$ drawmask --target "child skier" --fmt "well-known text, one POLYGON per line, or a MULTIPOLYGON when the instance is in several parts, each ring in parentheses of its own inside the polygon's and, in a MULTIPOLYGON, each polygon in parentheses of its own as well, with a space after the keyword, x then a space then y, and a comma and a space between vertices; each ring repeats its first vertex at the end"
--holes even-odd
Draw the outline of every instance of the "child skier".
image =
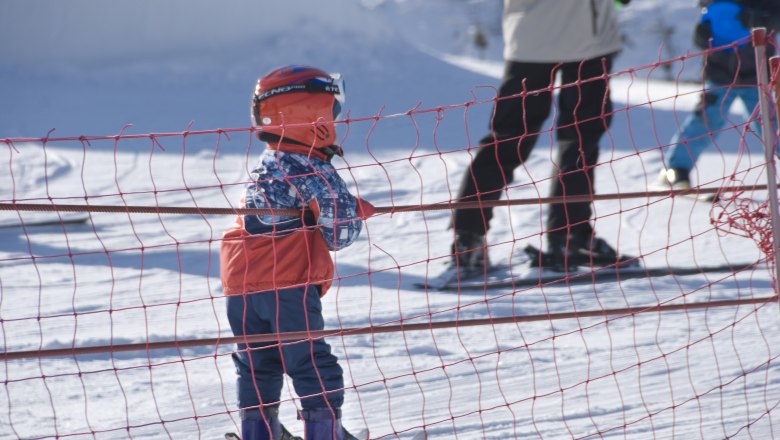
MULTIPOLYGON (((755 52, 749 41, 750 29, 754 27, 767 27, 770 32, 776 30, 780 22, 780 0, 700 0, 701 14, 694 32, 694 42, 697 47, 705 49, 740 42, 737 46, 708 53, 703 67, 704 91, 697 106, 684 122, 679 132, 674 135, 671 141, 672 147, 665 157, 664 165, 656 182, 653 186, 660 189, 688 189, 690 185, 690 173, 702 151, 711 143, 711 137, 716 137, 728 120, 727 114, 733 102, 738 98, 743 102, 749 116, 758 103, 758 97, 755 52)), ((775 48, 771 44, 767 46, 767 57, 774 55, 775 48)), ((753 129, 759 131, 760 127, 754 122, 753 129)))
MULTIPOLYGON (((374 212, 373 206, 351 195, 329 160, 342 151, 336 144, 335 121, 339 115, 344 97, 343 82, 338 75, 330 75, 316 68, 304 66, 287 66, 271 71, 257 81, 252 104, 252 125, 258 128, 258 137, 267 144, 240 201, 241 208, 299 209, 300 215, 284 213, 238 216, 234 225, 224 233, 221 245, 221 280, 227 299, 227 314, 232 331, 236 336, 256 334, 322 330, 324 326, 320 300, 332 283, 334 268, 329 251, 342 249, 355 241, 362 230, 362 221, 374 212)), ((355 439, 341 426, 341 409, 344 395, 342 370, 329 345, 321 338, 296 342, 239 344, 233 359, 238 373, 237 390, 243 440, 276 440, 292 437, 280 423, 278 412, 284 373, 292 378, 293 386, 301 401, 299 416, 304 422, 306 440, 355 439)))

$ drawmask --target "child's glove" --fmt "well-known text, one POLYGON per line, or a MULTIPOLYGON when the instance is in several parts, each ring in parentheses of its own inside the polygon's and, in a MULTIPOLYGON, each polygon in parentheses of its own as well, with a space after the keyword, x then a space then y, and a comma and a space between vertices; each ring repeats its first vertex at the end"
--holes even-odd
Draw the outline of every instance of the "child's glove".
POLYGON ((372 204, 365 200, 356 197, 356 210, 358 217, 364 220, 372 216, 376 213, 376 208, 372 204))

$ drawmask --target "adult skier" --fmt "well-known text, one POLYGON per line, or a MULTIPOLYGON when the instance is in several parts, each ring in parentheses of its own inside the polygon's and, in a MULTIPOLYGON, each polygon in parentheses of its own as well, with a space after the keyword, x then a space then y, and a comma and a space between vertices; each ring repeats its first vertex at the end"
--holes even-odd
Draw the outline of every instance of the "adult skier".
MULTIPOLYGON (((550 114, 554 102, 553 91, 556 75, 561 77, 554 130, 557 135, 558 152, 553 164, 552 197, 594 194, 594 171, 599 153, 599 141, 610 125, 612 106, 609 95, 609 74, 613 58, 622 46, 613 0, 504 0, 503 27, 505 68, 488 134, 481 139, 470 166, 464 171, 458 195, 458 201, 490 201, 499 199, 513 179, 514 170, 526 161, 535 145, 543 124, 550 114)), ((596 235, 591 219, 591 202, 576 201, 549 205, 546 224, 547 252, 533 262, 556 271, 568 271, 579 265, 615 264, 619 255, 606 241, 596 235)), ((492 207, 479 209, 456 209, 453 220, 454 236, 452 267, 465 278, 489 270, 486 236, 492 217, 492 207)))

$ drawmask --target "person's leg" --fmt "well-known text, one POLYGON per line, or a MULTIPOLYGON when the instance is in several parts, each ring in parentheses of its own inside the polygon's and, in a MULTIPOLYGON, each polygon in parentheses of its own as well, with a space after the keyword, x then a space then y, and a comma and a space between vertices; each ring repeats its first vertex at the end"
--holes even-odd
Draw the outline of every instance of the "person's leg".
MULTIPOLYGON (((285 373, 292 378, 295 391, 301 398, 301 405, 303 409, 322 407, 340 408, 343 402, 343 373, 336 356, 332 354, 330 346, 321 337, 315 339, 283 343, 281 347, 285 373)), ((268 302, 273 315, 268 317, 273 331, 278 333, 324 330, 324 322, 318 287, 310 286, 278 291, 278 306, 268 302)))
MULTIPOLYGON (((609 96, 608 79, 602 76, 609 73, 611 66, 611 56, 575 63, 567 63, 562 66, 562 88, 559 93, 558 104, 559 111, 557 121, 558 151, 551 191, 552 196, 594 195, 594 178, 593 167, 597 164, 599 153, 599 141, 611 123, 612 104, 609 96)), ((571 234, 590 236, 593 230, 590 222, 591 212, 591 202, 552 204, 549 209, 547 222, 548 234, 564 236, 571 234)))
MULTIPOLYGON (((746 86, 734 90, 739 98, 741 99, 746 109, 746 113, 745 117, 749 118, 754 110, 758 108, 759 100, 758 89, 754 86, 746 86)), ((757 117, 751 121, 750 126, 755 132, 758 137, 762 137, 762 132, 760 122, 760 114, 757 114, 757 117)), ((770 121, 775 121, 774 108, 773 106, 769 106, 770 112, 770 121)))
MULTIPOLYGON (((551 91, 547 90, 553 82, 555 64, 507 62, 491 122, 491 132, 481 140, 472 162, 463 175, 457 197, 458 201, 487 201, 498 200, 508 184, 512 182, 514 170, 526 160, 533 148, 541 126, 549 115, 552 99, 551 91)), ((492 208, 476 209, 455 209, 453 216, 453 226, 456 236, 456 242, 453 246, 453 253, 463 260, 483 260, 462 252, 480 245, 484 251, 484 240, 492 215, 492 208)))
POLYGON ((713 137, 717 136, 717 132, 725 125, 728 111, 737 95, 731 87, 707 83, 698 103, 695 109, 687 116, 680 129, 671 140, 672 146, 666 155, 665 162, 666 168, 690 172, 704 149, 709 146, 713 137))
MULTIPOLYGON (((280 399, 283 372, 279 349, 270 344, 251 343, 247 352, 247 344, 238 344, 238 351, 232 356, 237 372, 237 390, 242 426, 242 440, 272 440, 281 437, 281 426, 278 416, 278 403, 280 399)), ((227 313, 229 322, 234 335, 262 334, 271 332, 271 327, 257 310, 257 298, 273 296, 274 292, 262 292, 244 296, 236 295, 227 297, 227 313)))
MULTIPOLYGON (((291 377, 295 391, 301 398, 301 418, 304 420, 307 440, 334 439, 343 439, 343 429, 341 425, 341 408, 344 398, 343 372, 336 356, 332 354, 330 346, 321 338, 295 342, 287 342, 282 345, 283 359, 285 372, 291 377)), ((324 330, 324 322, 319 294, 320 290, 315 286, 279 291, 277 306, 272 320, 272 328, 279 333, 324 330)))

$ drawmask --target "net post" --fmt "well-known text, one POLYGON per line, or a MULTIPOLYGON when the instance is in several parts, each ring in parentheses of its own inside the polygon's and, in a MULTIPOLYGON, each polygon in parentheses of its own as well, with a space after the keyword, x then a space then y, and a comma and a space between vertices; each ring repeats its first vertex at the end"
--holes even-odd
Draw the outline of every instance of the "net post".
POLYGON ((775 294, 780 293, 780 266, 777 261, 780 254, 780 221, 778 214, 778 205, 775 154, 775 135, 770 118, 769 99, 771 95, 766 58, 767 34, 766 28, 754 28, 751 32, 752 42, 755 52, 757 79, 757 85, 759 98, 760 123, 762 134, 762 141, 764 149, 767 173, 768 192, 772 230, 772 250, 775 269, 774 280, 774 286, 775 294))
POLYGON ((770 82, 773 86, 774 92, 774 98, 775 114, 777 125, 776 137, 780 138, 780 56, 774 56, 769 59, 771 73, 770 78, 770 82))

